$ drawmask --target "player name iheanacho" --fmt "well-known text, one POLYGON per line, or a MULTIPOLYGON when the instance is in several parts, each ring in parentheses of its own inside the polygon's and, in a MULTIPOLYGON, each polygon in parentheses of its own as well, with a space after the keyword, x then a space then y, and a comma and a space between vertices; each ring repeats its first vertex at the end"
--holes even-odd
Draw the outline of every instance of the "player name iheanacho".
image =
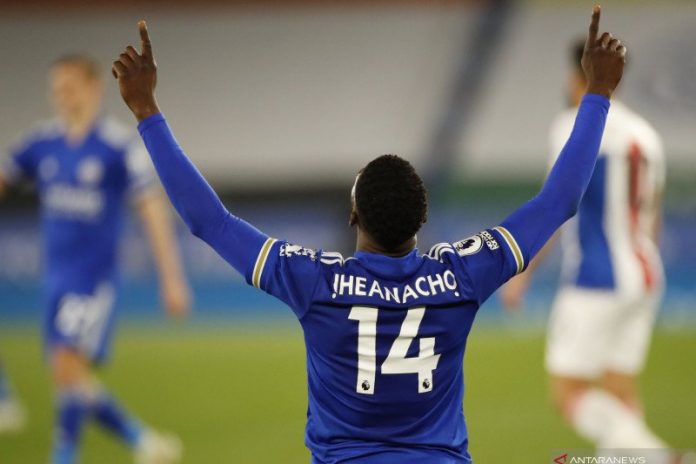
POLYGON ((355 296, 378 297, 387 302, 394 302, 398 304, 402 304, 417 300, 421 297, 435 296, 447 292, 453 292, 454 296, 459 296, 457 289, 457 283, 454 272, 447 270, 443 273, 421 276, 402 286, 386 286, 375 280, 365 277, 338 273, 334 275, 332 299, 338 296, 355 296))

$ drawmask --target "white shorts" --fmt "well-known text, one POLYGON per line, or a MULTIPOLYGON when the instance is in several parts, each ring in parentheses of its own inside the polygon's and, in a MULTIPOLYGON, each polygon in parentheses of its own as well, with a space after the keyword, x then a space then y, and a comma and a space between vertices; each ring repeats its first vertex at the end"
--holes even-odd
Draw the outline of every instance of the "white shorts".
POLYGON ((614 292, 582 289, 570 287, 560 289, 554 301, 549 322, 546 352, 546 369, 551 374, 566 377, 586 379, 597 379, 604 373, 609 371, 629 375, 634 375, 640 372, 644 365, 659 304, 661 292, 656 292, 637 298, 622 298, 614 292))

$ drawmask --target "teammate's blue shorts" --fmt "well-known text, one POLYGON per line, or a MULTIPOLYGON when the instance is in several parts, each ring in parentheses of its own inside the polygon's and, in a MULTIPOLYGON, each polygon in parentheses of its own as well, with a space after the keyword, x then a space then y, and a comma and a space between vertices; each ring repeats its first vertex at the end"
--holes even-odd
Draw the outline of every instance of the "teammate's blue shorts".
POLYGON ((106 281, 98 284, 90 291, 86 292, 73 291, 55 292, 48 297, 43 330, 44 351, 49 354, 57 347, 71 347, 85 356, 94 364, 100 364, 108 357, 113 329, 116 298, 115 285, 111 282, 106 281))

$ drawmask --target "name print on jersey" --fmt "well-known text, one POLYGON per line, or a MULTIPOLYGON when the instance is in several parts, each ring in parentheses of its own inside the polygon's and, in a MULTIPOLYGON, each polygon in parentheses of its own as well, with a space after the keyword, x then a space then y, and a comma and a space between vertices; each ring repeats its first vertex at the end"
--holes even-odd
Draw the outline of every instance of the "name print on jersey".
POLYGON ((58 183, 53 185, 48 186, 42 198, 45 210, 55 216, 76 218, 86 220, 97 220, 100 214, 103 210, 105 201, 103 193, 99 190, 90 187, 72 186, 68 184, 62 184, 58 183))
POLYGON ((452 292, 457 298, 460 294, 457 287, 457 282, 454 274, 451 270, 447 270, 442 273, 438 273, 430 275, 417 277, 413 281, 402 286, 385 286, 378 281, 367 277, 335 273, 333 281, 333 291, 332 298, 339 296, 354 296, 377 297, 386 302, 394 302, 398 304, 403 304, 416 301, 422 297, 434 296, 447 292, 452 292))

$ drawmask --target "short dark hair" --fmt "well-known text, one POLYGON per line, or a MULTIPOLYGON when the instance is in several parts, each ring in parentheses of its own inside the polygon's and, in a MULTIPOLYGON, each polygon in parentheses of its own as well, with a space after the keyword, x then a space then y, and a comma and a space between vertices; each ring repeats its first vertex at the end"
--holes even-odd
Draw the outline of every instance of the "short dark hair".
POLYGON ((98 60, 91 56, 91 55, 79 53, 72 53, 63 55, 53 62, 51 67, 54 68, 58 66, 70 65, 71 66, 77 66, 83 69, 87 77, 94 80, 101 80, 103 75, 102 68, 98 60))
POLYGON ((373 159, 360 173, 355 186, 355 204, 360 225, 369 235, 387 251, 392 251, 414 236, 427 219, 427 192, 422 180, 410 163, 396 155, 389 154, 373 159))

